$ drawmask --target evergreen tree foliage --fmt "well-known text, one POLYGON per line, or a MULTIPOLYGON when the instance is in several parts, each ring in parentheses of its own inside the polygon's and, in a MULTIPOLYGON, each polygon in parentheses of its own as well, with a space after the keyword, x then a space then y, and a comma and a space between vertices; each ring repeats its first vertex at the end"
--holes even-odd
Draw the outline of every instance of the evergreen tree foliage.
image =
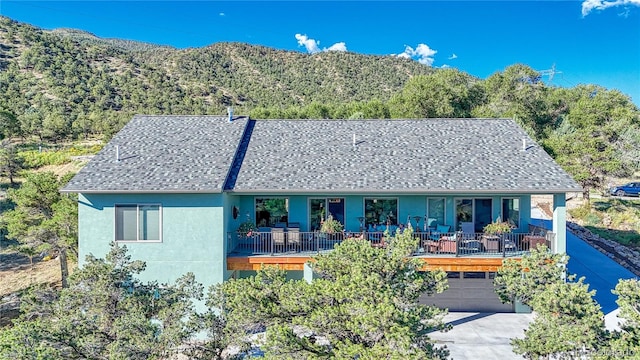
POLYGON ((543 143, 548 152, 583 186, 585 199, 589 199, 589 190, 604 188, 606 176, 624 176, 638 170, 638 160, 628 156, 626 152, 637 153, 638 135, 640 124, 640 117, 638 111, 630 102, 629 98, 615 90, 609 91, 597 86, 579 86, 574 91, 573 97, 566 97, 570 103, 567 113, 543 143))
POLYGON ((124 247, 113 245, 104 260, 89 255, 83 267, 72 274, 69 280, 69 287, 59 291, 48 288, 35 288, 23 298, 20 318, 14 321, 14 326, 0 331, 0 359, 169 359, 179 354, 188 359, 218 359, 224 344, 214 339, 207 341, 208 349, 193 339, 202 326, 201 319, 196 315, 194 301, 202 299, 203 287, 195 281, 193 274, 186 274, 171 284, 143 283, 135 277, 145 269, 144 262, 131 260, 124 247))
POLYGON ((584 357, 588 358, 598 354, 600 349, 606 348, 608 335, 604 329, 604 314, 600 311, 600 307, 593 298, 595 290, 588 291, 588 285, 583 283, 582 278, 575 282, 557 282, 547 284, 541 292, 536 294, 530 303, 535 313, 535 319, 525 331, 525 338, 511 340, 514 352, 522 355, 527 359, 551 358, 556 359, 576 359, 584 357))
POLYGON ((9 179, 11 187, 16 186, 15 179, 18 173, 22 168, 22 160, 19 156, 14 145, 7 140, 3 140, 0 144, 0 176, 3 176, 9 179))
POLYGON ((640 283, 637 278, 628 280, 620 280, 617 285, 613 293, 619 296, 617 301, 620 311, 618 317, 623 320, 620 322, 621 330, 613 333, 607 352, 601 355, 607 355, 610 359, 640 356, 640 283))
POLYGON ((504 260, 502 265, 499 269, 494 280, 494 284, 496 292, 503 303, 517 301, 530 306, 535 297, 547 289, 550 284, 563 283, 565 279, 566 265, 569 257, 565 254, 559 254, 551 253, 546 246, 540 244, 537 248, 531 249, 530 253, 524 256, 520 259, 512 259, 508 258, 504 260))
POLYGON ((54 173, 48 172, 42 173, 29 173, 21 187, 17 189, 10 189, 7 193, 8 198, 15 204, 15 208, 2 214, 2 222, 8 233, 9 238, 17 239, 23 248, 38 252, 44 251, 56 253, 60 258, 62 285, 66 288, 68 274, 67 255, 77 257, 77 201, 75 196, 63 195, 58 191, 70 178, 71 174, 60 180, 54 173))
POLYGON ((424 293, 431 294, 443 291, 446 286, 446 274, 442 271, 423 271, 420 259, 408 258, 417 244, 410 229, 390 239, 387 249, 373 248, 365 239, 347 239, 330 253, 319 255, 310 264, 316 277, 313 281, 287 280, 284 271, 271 267, 264 268, 255 276, 243 279, 233 279, 210 291, 210 304, 219 306, 227 324, 227 331, 246 345, 248 337, 256 331, 266 329, 264 349, 268 357, 295 359, 341 358, 380 359, 413 359, 446 358, 448 350, 435 346, 428 336, 429 332, 446 328, 442 322, 443 310, 418 304, 418 296, 424 293))
POLYGON ((409 80, 400 94, 395 96, 390 102, 391 114, 393 118, 459 118, 470 117, 473 107, 482 103, 484 96, 483 90, 479 85, 479 80, 467 74, 455 69, 443 69, 427 75, 416 76, 409 80))

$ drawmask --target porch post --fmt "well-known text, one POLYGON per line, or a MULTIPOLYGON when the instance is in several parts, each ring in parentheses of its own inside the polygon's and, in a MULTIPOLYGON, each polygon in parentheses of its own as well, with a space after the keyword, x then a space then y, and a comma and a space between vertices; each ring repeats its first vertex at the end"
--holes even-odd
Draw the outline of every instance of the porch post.
POLYGON ((555 253, 566 253, 566 193, 553 194, 553 209, 552 230, 555 235, 555 241, 552 245, 552 251, 555 253))
POLYGON ((307 283, 311 283, 314 278, 314 274, 312 268, 310 267, 308 262, 303 265, 303 278, 307 283))

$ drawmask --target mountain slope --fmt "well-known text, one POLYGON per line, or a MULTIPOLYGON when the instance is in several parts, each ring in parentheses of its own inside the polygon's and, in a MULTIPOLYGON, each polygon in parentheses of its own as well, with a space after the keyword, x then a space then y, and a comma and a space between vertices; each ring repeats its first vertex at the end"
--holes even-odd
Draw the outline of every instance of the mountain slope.
POLYGON ((413 61, 399 58, 332 52, 312 55, 238 43, 220 43, 202 48, 180 49, 116 39, 101 39, 80 30, 64 29, 46 31, 0 16, 0 90, 4 96, 0 100, 0 106, 19 115, 32 112, 44 118, 48 116, 60 127, 67 125, 96 128, 93 117, 104 116, 122 121, 120 114, 127 117, 134 113, 222 113, 226 106, 232 105, 246 111, 256 106, 279 106, 304 105, 313 102, 344 102, 377 99, 386 100, 399 91, 410 77, 433 72, 430 68, 413 61))

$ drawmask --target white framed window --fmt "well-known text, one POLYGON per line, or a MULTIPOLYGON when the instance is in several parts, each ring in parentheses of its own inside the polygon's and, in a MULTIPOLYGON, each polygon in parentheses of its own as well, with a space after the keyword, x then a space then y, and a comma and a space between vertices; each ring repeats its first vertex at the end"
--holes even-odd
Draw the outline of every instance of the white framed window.
POLYGON ((119 204, 115 206, 115 241, 144 242, 161 242, 161 215, 162 213, 160 204, 119 204))
POLYGON ((516 229, 520 227, 520 198, 503 198, 501 206, 501 215, 502 221, 506 221, 515 226, 516 229))

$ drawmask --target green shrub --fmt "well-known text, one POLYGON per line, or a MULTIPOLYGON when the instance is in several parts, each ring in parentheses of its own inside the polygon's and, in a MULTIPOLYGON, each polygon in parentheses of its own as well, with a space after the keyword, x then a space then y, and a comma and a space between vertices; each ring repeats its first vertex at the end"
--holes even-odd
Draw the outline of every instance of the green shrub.
POLYGON ((85 146, 75 145, 70 148, 66 150, 70 156, 92 155, 97 153, 102 149, 103 145, 99 144, 94 145, 90 146, 85 146))
POLYGON ((56 151, 45 151, 41 152, 37 150, 29 150, 27 151, 23 151, 18 154, 23 160, 23 166, 28 169, 38 168, 43 166, 52 165, 60 165, 65 164, 70 162, 71 160, 68 154, 64 152, 56 151))
POLYGON ((98 152, 102 149, 103 145, 99 144, 88 146, 74 145, 68 148, 57 149, 53 148, 39 150, 40 148, 36 149, 35 147, 31 146, 26 149, 21 150, 18 154, 23 160, 23 166, 27 169, 33 169, 51 165, 62 165, 71 162, 71 157, 76 156, 96 154, 98 152))
POLYGON ((584 221, 586 225, 595 226, 596 226, 602 223, 602 219, 601 216, 596 213, 589 213, 584 217, 583 221, 584 221))
POLYGON ((588 205, 582 205, 584 206, 577 207, 573 209, 570 209, 569 212, 571 216, 577 219, 584 220, 591 212, 591 207, 588 205))

